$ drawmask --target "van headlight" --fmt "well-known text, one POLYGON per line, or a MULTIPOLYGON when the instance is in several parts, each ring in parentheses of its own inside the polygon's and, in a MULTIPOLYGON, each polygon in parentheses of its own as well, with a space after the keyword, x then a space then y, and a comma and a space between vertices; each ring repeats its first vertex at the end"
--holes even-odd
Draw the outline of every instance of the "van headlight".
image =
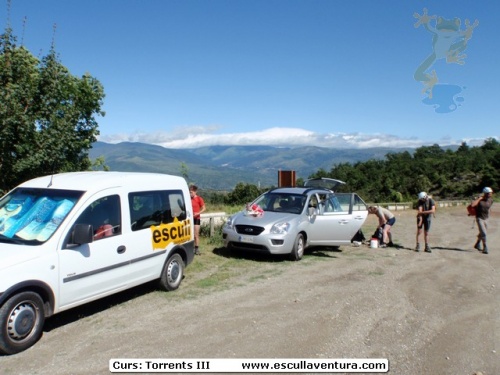
POLYGON ((278 223, 275 223, 272 227, 270 231, 270 233, 277 234, 286 234, 290 228, 290 224, 287 222, 282 222, 278 223))

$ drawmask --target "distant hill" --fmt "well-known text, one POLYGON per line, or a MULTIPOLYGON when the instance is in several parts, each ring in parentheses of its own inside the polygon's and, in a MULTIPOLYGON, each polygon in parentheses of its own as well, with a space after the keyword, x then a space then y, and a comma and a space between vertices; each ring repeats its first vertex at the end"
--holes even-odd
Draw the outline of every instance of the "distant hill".
POLYGON ((150 144, 127 142, 112 144, 101 142, 96 142, 90 151, 89 155, 92 160, 102 156, 111 170, 120 171, 155 172, 182 175, 182 165, 186 166, 189 179, 204 189, 223 190, 231 190, 238 182, 249 183, 262 186, 277 186, 277 175, 279 170, 296 170, 296 177, 306 179, 321 168, 329 172, 334 164, 346 162, 352 163, 374 159, 383 159, 387 153, 393 152, 412 151, 411 149, 372 148, 368 149, 336 149, 310 146, 281 148, 269 146, 210 146, 191 149, 170 149, 150 144))

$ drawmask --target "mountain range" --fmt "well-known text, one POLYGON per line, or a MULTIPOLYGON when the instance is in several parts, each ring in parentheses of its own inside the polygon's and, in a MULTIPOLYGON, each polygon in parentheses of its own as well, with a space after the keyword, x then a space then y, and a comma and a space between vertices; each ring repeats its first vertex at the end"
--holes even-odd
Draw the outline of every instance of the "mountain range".
POLYGON ((345 162, 352 163, 361 162, 372 159, 383 159, 388 153, 393 152, 414 151, 410 149, 378 148, 354 149, 337 149, 311 146, 299 147, 247 146, 210 146, 188 149, 170 149, 155 145, 132 142, 124 142, 116 144, 95 142, 88 155, 93 161, 98 157, 103 157, 105 165, 114 171, 153 172, 187 176, 190 183, 194 183, 204 189, 221 190, 232 190, 238 182, 254 184, 258 186, 276 186, 278 179, 278 170, 292 170, 296 172, 296 177, 306 179, 312 174, 321 169, 328 171, 336 164, 345 162))

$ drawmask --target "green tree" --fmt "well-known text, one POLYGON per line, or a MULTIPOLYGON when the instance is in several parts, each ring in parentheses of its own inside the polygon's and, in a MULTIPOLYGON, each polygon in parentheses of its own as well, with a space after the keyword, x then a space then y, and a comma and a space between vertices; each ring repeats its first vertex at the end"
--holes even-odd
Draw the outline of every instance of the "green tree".
POLYGON ((91 168, 91 170, 98 171, 96 170, 110 171, 110 167, 107 165, 106 165, 104 156, 98 156, 93 162, 91 168))
POLYGON ((99 134, 96 116, 105 116, 101 108, 105 92, 100 82, 87 73, 80 78, 73 76, 60 62, 53 47, 47 55, 40 60, 35 57, 24 47, 16 45, 16 39, 10 28, 6 28, 5 32, 0 35, 0 126, 0 190, 8 190, 23 181, 38 176, 53 173, 91 169, 92 164, 87 154, 99 134))
POLYGON ((261 192, 257 186, 253 184, 242 183, 240 182, 235 186, 234 190, 227 195, 226 200, 226 204, 233 205, 239 205, 248 203, 256 199, 261 193, 261 192))

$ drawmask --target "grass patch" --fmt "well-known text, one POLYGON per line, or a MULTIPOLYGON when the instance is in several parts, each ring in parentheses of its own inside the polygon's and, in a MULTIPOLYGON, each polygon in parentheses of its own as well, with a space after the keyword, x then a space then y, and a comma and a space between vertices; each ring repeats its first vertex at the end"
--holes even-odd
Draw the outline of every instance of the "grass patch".
POLYGON ((273 274, 282 273, 279 269, 285 267, 287 262, 273 262, 270 257, 255 255, 257 254, 229 254, 227 250, 221 246, 213 246, 218 243, 216 240, 205 237, 200 237, 200 247, 202 255, 196 256, 193 261, 185 270, 185 276, 179 289, 172 293, 163 293, 164 298, 171 300, 176 300, 184 298, 193 298, 213 292, 224 290, 233 287, 267 279, 269 271, 272 269, 273 274))
POLYGON ((368 275, 373 276, 383 276, 385 274, 383 270, 374 270, 376 271, 372 271, 368 273, 368 275))

